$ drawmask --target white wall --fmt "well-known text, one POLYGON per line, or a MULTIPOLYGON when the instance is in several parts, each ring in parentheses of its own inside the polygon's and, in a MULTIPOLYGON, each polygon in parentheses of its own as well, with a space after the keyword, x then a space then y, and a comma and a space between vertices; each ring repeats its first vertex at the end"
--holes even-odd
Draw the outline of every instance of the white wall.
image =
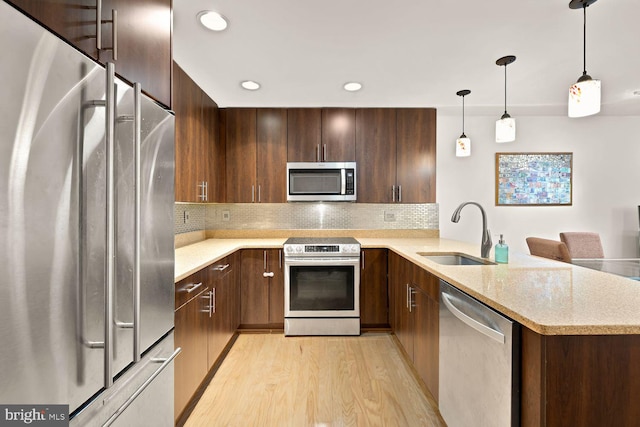
POLYGON ((461 202, 473 200, 481 204, 487 212, 489 228, 495 245, 501 232, 512 251, 528 253, 525 237, 534 236, 558 240, 560 231, 592 231, 600 233, 606 257, 638 257, 638 206, 640 202, 640 117, 615 117, 595 116, 577 119, 562 117, 517 117, 517 140, 511 143, 496 144, 494 139, 495 123, 500 111, 496 111, 496 117, 465 117, 465 133, 472 140, 471 157, 455 158, 455 139, 461 134, 461 116, 439 116, 437 124, 437 201, 440 205, 440 237, 466 241, 479 244, 481 236, 481 212, 474 206, 467 206, 463 209, 460 222, 456 225, 450 221, 451 214, 461 202), (495 206, 495 152, 573 152, 573 205, 566 207, 547 207, 495 206))

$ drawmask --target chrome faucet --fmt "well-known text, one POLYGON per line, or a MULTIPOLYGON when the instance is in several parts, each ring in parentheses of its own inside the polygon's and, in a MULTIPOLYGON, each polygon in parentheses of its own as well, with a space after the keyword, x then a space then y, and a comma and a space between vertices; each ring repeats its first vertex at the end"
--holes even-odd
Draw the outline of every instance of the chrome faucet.
POLYGON ((481 246, 481 258, 488 258, 492 246, 492 242, 489 230, 487 228, 487 223, 486 214, 483 208, 479 203, 475 202, 464 202, 457 207, 454 212, 451 218, 451 222, 458 223, 460 219, 460 213, 463 207, 469 204, 475 205, 480 209, 482 216, 483 226, 481 246))

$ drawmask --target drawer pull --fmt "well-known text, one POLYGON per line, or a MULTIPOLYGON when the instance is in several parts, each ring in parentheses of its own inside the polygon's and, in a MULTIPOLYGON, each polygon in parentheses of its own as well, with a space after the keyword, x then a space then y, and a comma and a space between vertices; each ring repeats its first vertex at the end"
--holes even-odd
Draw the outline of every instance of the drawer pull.
POLYGON ((190 288, 186 289, 187 293, 191 293, 192 292, 203 285, 203 282, 200 282, 200 283, 192 285, 190 288))
POLYGON ((231 264, 227 264, 223 265, 217 265, 213 267, 212 266, 212 270, 217 271, 223 271, 229 267, 230 265, 231 264))

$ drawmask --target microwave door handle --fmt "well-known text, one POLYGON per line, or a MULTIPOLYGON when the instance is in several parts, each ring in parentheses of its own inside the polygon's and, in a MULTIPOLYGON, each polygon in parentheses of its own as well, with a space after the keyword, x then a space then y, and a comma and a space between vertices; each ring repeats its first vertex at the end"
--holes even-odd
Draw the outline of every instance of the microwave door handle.
POLYGON ((345 195, 346 193, 346 170, 343 168, 341 168, 341 195, 345 195))

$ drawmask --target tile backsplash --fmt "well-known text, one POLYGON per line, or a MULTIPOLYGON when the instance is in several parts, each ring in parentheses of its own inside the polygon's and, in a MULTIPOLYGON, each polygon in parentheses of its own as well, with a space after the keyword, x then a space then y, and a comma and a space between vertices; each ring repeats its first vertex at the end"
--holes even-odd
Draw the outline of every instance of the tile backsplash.
POLYGON ((244 204, 189 204, 179 203, 175 204, 175 234, 204 230, 267 229, 426 229, 437 230, 439 226, 439 213, 438 204, 373 204, 351 203, 303 203, 282 203, 272 204, 266 203, 244 204), (185 224, 185 214, 188 218, 185 224))

